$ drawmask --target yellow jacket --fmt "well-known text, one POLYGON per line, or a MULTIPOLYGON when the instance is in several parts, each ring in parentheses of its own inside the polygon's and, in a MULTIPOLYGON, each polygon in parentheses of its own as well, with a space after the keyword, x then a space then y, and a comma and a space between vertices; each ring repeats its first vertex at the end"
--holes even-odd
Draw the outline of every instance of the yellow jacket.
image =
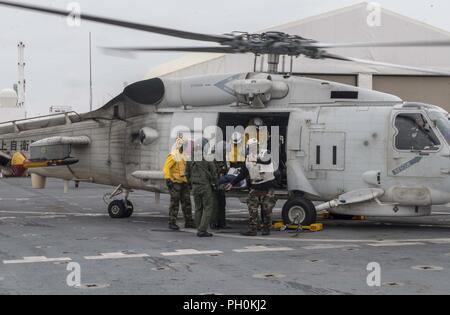
POLYGON ((187 183, 187 179, 185 174, 186 166, 186 156, 183 154, 175 151, 169 154, 165 162, 163 171, 164 173, 164 177, 166 180, 170 180, 175 183, 184 184, 182 183, 187 183))
POLYGON ((242 144, 237 144, 239 145, 233 144, 232 144, 230 152, 228 158, 228 162, 233 163, 245 162, 245 146, 242 144))

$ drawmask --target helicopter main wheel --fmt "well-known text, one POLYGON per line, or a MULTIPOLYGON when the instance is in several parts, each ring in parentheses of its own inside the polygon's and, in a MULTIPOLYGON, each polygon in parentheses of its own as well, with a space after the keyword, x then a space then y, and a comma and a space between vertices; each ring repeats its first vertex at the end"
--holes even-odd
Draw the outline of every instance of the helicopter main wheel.
POLYGON ((299 197, 295 197, 287 201, 283 207, 282 212, 282 217, 285 225, 294 225, 309 226, 317 222, 317 215, 316 210, 314 204, 310 200, 303 198, 299 197))
POLYGON ((133 214, 134 208, 133 204, 129 201, 119 200, 114 200, 109 204, 108 209, 109 216, 113 219, 129 218, 133 214))

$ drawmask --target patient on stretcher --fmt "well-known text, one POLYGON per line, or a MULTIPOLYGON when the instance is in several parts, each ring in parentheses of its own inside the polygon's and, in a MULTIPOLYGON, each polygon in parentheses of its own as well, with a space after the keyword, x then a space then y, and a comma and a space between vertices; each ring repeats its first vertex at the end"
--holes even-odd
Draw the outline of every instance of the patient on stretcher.
MULTIPOLYGON (((231 167, 226 175, 220 177, 219 181, 219 185, 221 186, 225 186, 230 183, 236 178, 238 177, 242 169, 238 168, 231 167)), ((247 184, 246 180, 242 180, 241 182, 234 186, 234 188, 238 188, 240 189, 247 188, 247 184)))

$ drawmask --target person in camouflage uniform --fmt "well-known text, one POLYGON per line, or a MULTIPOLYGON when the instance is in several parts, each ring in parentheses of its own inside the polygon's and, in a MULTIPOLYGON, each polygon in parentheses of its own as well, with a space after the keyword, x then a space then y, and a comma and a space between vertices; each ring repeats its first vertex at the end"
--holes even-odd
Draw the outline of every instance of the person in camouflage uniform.
MULTIPOLYGON (((212 216, 211 223, 211 229, 217 230, 220 229, 227 229, 226 218, 226 195, 223 189, 220 188, 215 191, 215 208, 212 216)), ((228 166, 226 160, 226 144, 222 141, 211 147, 211 151, 209 155, 214 156, 214 163, 215 163, 218 175, 218 180, 223 176, 227 174, 228 170, 228 166)))
POLYGON ((185 156, 183 148, 184 142, 180 137, 176 142, 176 147, 167 157, 164 167, 164 175, 170 194, 169 223, 169 228, 173 230, 179 230, 179 227, 176 223, 178 216, 180 206, 181 205, 185 220, 185 228, 195 228, 194 221, 192 215, 192 208, 190 196, 190 191, 185 173, 187 156, 185 156))
POLYGON ((272 213, 277 201, 274 191, 262 191, 252 190, 249 194, 247 201, 249 214, 249 232, 248 232, 251 236, 255 235, 258 228, 258 211, 261 206, 261 216, 263 224, 263 235, 270 235, 270 231, 272 227, 272 213))
POLYGON ((233 186, 245 179, 249 180, 250 188, 249 196, 247 200, 249 215, 249 230, 240 234, 247 236, 256 236, 258 229, 258 211, 261 206, 261 216, 263 223, 263 228, 262 235, 266 236, 270 235, 272 226, 272 213, 277 201, 274 191, 275 183, 274 167, 271 160, 264 157, 271 156, 267 149, 258 155, 258 139, 249 139, 247 147, 248 153, 246 159, 246 165, 241 170, 239 176, 226 186, 226 190, 231 190, 233 186))
POLYGON ((218 176, 216 166, 214 162, 206 161, 203 156, 203 149, 207 141, 204 139, 195 143, 196 158, 192 161, 187 163, 186 174, 189 184, 192 188, 192 192, 194 196, 195 210, 195 217, 198 230, 197 237, 209 237, 213 236, 208 230, 214 210, 216 206, 216 197, 215 192, 217 189, 218 176), (200 156, 201 160, 197 161, 200 156))

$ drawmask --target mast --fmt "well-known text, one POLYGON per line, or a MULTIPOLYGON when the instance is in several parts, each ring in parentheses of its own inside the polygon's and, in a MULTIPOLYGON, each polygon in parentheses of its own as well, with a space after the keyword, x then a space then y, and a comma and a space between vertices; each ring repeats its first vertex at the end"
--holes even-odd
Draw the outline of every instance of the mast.
POLYGON ((22 108, 26 110, 25 105, 26 84, 25 73, 25 61, 24 52, 25 46, 23 42, 19 42, 18 47, 18 101, 18 107, 22 108))
POLYGON ((90 111, 94 110, 93 109, 93 88, 92 69, 92 35, 90 31, 89 33, 89 65, 90 91, 90 111))

